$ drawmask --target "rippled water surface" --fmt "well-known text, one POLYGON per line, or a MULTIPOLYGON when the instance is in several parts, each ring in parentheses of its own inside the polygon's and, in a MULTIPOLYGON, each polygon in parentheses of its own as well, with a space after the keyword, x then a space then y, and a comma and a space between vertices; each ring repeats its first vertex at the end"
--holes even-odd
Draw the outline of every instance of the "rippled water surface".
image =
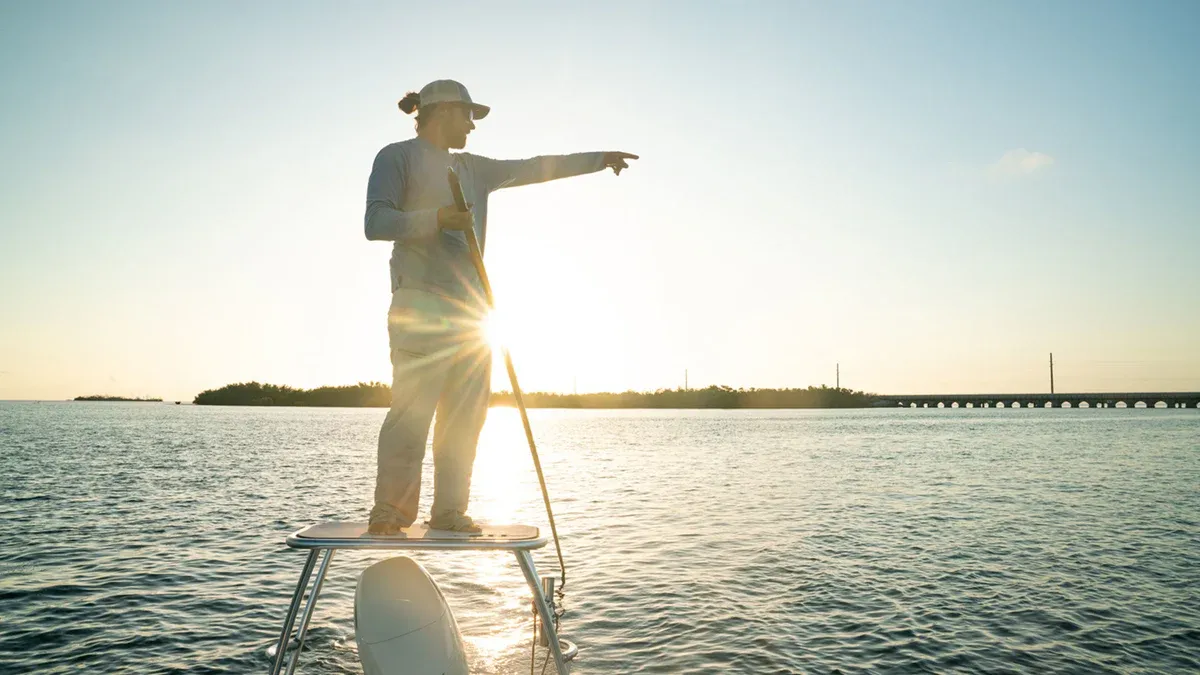
MULTIPOLYGON (((575 673, 684 672, 1195 672, 1200 669, 1200 410, 995 410, 729 411, 536 411, 532 413, 567 558, 569 582, 563 632, 582 648, 575 673)), ((375 439, 384 411, 371 409, 263 409, 103 403, 0 403, 0 672, 266 672, 265 648, 277 634, 305 555, 283 545, 285 535, 316 520, 365 520, 373 487, 375 439)), ((416 555, 445 590, 463 630, 474 672, 528 672, 530 617, 526 589, 512 556, 501 553, 429 553, 416 555)), ((515 411, 493 409, 481 442, 472 502, 474 515, 493 522, 546 523, 536 482, 515 411)), ((353 592, 360 569, 388 554, 343 552, 336 558, 319 604, 300 673, 360 673, 354 644, 353 592)), ((536 554, 542 572, 557 570, 551 546, 536 554)), ((432 472, 427 464, 423 511, 428 511, 432 472)))

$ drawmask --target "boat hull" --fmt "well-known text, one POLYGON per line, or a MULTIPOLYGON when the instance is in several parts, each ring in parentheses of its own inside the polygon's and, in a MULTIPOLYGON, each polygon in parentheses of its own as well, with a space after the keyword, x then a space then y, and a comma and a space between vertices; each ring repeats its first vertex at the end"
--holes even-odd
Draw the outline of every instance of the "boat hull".
POLYGON ((406 556, 397 556, 377 563, 365 569, 359 579, 355 597, 355 630, 360 659, 365 675, 467 675, 468 668, 460 632, 452 612, 439 588, 420 564, 406 556))

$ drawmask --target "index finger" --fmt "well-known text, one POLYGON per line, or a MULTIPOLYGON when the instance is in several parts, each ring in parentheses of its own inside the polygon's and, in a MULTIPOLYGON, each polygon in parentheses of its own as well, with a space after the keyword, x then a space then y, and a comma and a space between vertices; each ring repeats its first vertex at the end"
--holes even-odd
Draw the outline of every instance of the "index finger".
POLYGON ((639 156, 635 154, 617 151, 617 152, 612 153, 621 159, 639 159, 639 156))

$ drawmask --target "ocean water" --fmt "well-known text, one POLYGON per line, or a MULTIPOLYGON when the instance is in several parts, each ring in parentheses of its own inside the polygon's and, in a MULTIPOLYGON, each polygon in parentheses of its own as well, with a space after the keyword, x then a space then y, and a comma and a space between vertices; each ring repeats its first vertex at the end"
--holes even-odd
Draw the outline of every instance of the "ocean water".
MULTIPOLYGON (((1200 410, 991 410, 691 411, 532 411, 569 568, 563 634, 581 646, 575 673, 920 673, 924 672, 1155 673, 1200 671, 1200 410)), ((0 403, 0 673, 130 672, 251 673, 268 669, 265 648, 276 638, 305 554, 285 547, 285 535, 318 520, 365 520, 373 489, 375 441, 383 410, 222 408, 122 403, 0 403)), ((531 619, 523 577, 509 553, 415 553, 445 591, 464 634, 474 673, 528 673, 531 619)), ((546 523, 516 411, 494 409, 481 439, 472 503, 475 516, 494 522, 546 523)), ((341 552, 330 569, 299 673, 358 673, 352 601, 358 573, 385 552, 341 552)), ((551 545, 535 556, 543 573, 557 570, 551 545)), ((433 472, 428 464, 422 509, 427 513, 433 472)))

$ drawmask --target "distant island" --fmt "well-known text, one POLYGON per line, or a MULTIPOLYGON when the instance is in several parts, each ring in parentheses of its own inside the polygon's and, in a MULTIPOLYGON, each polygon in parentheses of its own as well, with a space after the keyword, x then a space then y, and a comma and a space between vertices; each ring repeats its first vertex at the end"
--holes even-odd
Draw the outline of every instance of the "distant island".
POLYGON ((295 388, 284 385, 263 384, 256 382, 248 382, 227 385, 218 389, 203 391, 194 398, 193 403, 197 405, 289 406, 342 407, 390 407, 390 386, 376 382, 342 386, 329 386, 312 389, 295 388))
POLYGON ((110 402, 114 401, 133 402, 162 402, 163 398, 140 398, 142 397, 133 398, 117 396, 101 395, 92 395, 90 396, 79 396, 72 400, 77 401, 103 401, 110 402))
MULTIPOLYGON (((718 408, 723 409, 744 408, 767 409, 802 408, 863 408, 871 406, 877 395, 842 388, 814 387, 790 389, 737 389, 715 385, 701 389, 667 389, 650 392, 629 391, 616 393, 565 394, 542 392, 524 392, 524 401, 527 408, 588 408, 599 409, 632 408, 688 409, 718 408)), ((356 407, 390 407, 390 386, 377 382, 303 389, 280 385, 247 382, 227 385, 218 389, 201 392, 192 402, 197 405, 356 407)), ((515 399, 509 390, 492 393, 490 406, 515 407, 515 399)))
MULTIPOLYGON (((709 408, 730 409, 843 408, 863 408, 871 406, 876 395, 842 388, 816 387, 779 389, 743 388, 736 389, 718 384, 700 389, 666 389, 649 392, 628 391, 617 393, 564 394, 540 392, 524 393, 524 401, 527 408, 590 408, 594 409, 621 408, 703 409, 709 408)), ((510 391, 492 393, 491 405, 515 407, 515 399, 510 391)))

